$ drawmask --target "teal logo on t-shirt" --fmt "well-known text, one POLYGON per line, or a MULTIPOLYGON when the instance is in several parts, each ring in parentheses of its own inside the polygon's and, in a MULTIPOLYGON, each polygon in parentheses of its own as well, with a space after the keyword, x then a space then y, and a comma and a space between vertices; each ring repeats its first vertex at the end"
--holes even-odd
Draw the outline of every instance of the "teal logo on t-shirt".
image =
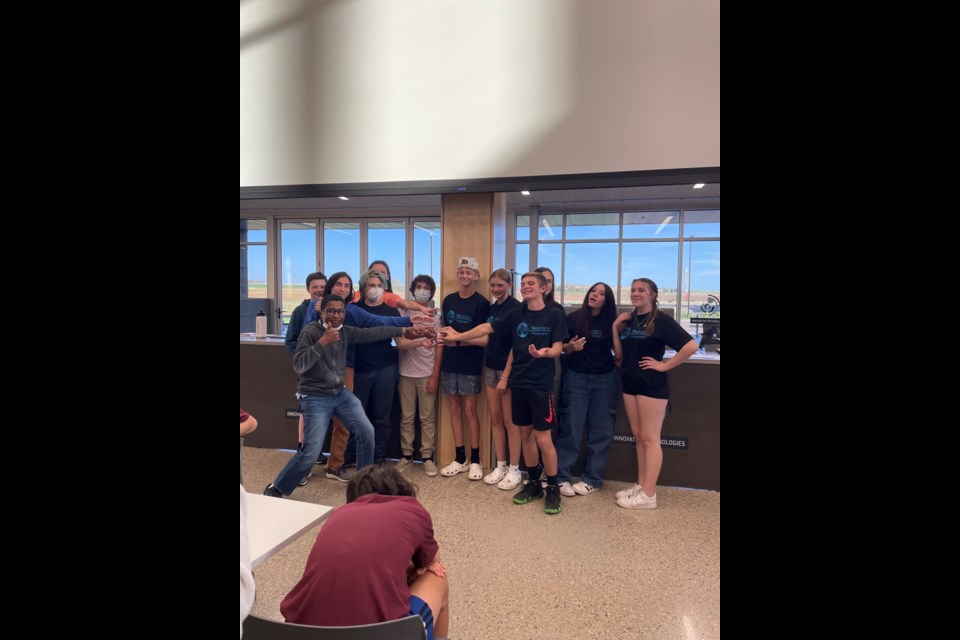
POLYGON ((527 323, 521 322, 517 327, 516 331, 517 331, 518 336, 522 338, 526 338, 529 333, 529 327, 527 323))

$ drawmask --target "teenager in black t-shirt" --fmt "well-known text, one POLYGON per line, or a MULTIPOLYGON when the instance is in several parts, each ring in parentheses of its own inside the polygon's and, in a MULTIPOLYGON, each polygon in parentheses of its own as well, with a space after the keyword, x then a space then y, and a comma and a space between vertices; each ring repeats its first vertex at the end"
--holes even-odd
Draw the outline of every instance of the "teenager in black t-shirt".
POLYGON ((550 433, 557 420, 553 392, 554 368, 552 360, 559 357, 563 342, 567 337, 564 313, 560 308, 545 306, 543 296, 546 286, 542 275, 531 272, 524 275, 521 281, 521 293, 525 302, 521 307, 510 311, 505 317, 479 326, 462 334, 448 327, 441 330, 444 341, 472 339, 487 335, 510 339, 512 347, 503 375, 509 382, 512 393, 511 409, 513 421, 520 431, 524 458, 530 469, 528 483, 513 498, 514 504, 524 504, 545 496, 539 481, 540 469, 537 465, 538 453, 542 453, 544 467, 548 476, 544 511, 550 515, 560 513, 562 508, 557 477, 557 454, 550 433))
MULTIPOLYGON (((473 344, 463 340, 438 343, 436 357, 440 364, 440 375, 442 387, 448 399, 451 415, 451 425, 456 449, 455 460, 440 470, 440 476, 451 477, 466 471, 470 480, 481 480, 483 475, 479 457, 480 428, 477 406, 477 398, 480 391, 484 349, 480 343, 473 344), (471 447, 470 463, 467 464, 463 431, 465 422, 470 427, 471 447)), ((477 259, 468 257, 461 257, 458 264, 457 275, 460 290, 445 297, 442 306, 442 321, 444 325, 463 332, 485 322, 489 315, 489 304, 483 296, 476 292, 475 285, 480 276, 477 259)))
POLYGON ((590 288, 580 309, 566 317, 568 332, 572 337, 563 347, 566 362, 560 406, 561 427, 557 445, 559 461, 559 478, 561 494, 565 496, 586 495, 602 488, 609 448, 614 430, 618 395, 617 375, 612 352, 612 326, 617 316, 614 294, 609 285, 599 282, 590 288), (571 472, 579 452, 584 426, 587 426, 587 456, 580 482, 571 485, 571 472))
POLYGON ((651 279, 639 278, 632 281, 630 297, 634 312, 620 314, 613 326, 613 342, 617 360, 621 361, 621 377, 625 409, 635 441, 638 465, 638 481, 636 485, 617 494, 617 505, 631 509, 656 509, 656 484, 662 466, 663 456, 660 443, 661 431, 669 396, 669 390, 666 372, 686 361, 698 348, 696 341, 672 318, 658 311, 658 287, 651 279), (667 346, 677 351, 675 356, 664 362, 663 357, 667 346))
MULTIPOLYGON (((501 490, 511 490, 519 486, 522 478, 519 468, 521 445, 520 433, 512 422, 511 393, 503 374, 511 349, 511 340, 487 336, 483 375, 492 435, 497 463, 493 470, 483 479, 486 484, 496 484, 501 490), (507 443, 509 439, 510 466, 507 466, 507 443)), ((499 269, 490 276, 488 283, 493 302, 490 307, 489 324, 521 305, 511 294, 512 275, 506 269, 499 269)))

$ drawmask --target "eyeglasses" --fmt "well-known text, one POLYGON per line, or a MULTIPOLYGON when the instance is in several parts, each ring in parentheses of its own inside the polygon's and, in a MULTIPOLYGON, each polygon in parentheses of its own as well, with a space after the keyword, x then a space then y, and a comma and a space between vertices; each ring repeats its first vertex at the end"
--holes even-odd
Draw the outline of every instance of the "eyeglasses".
POLYGON ((334 309, 328 308, 324 309, 324 313, 332 315, 339 315, 343 316, 346 312, 345 308, 334 309))

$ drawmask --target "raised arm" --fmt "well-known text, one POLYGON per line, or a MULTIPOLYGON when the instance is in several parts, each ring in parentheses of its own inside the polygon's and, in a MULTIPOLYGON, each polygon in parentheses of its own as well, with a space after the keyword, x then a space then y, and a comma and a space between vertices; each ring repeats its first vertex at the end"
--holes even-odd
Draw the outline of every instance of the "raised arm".
POLYGON ((467 340, 461 340, 461 346, 475 346, 486 347, 489 340, 489 336, 485 335, 480 337, 467 340))
POLYGON ((409 317, 397 316, 381 316, 370 313, 360 307, 353 305, 347 305, 347 313, 359 328, 367 328, 379 326, 404 327, 412 326, 412 322, 409 317))
POLYGON ((401 335, 408 339, 414 339, 424 337, 430 337, 430 330, 419 327, 415 328, 409 327, 402 329, 398 327, 382 327, 362 328, 352 327, 344 325, 342 330, 347 332, 348 338, 351 344, 356 344, 373 342, 387 339, 401 335))
POLYGON ((483 323, 463 333, 458 332, 451 327, 443 327, 440 332, 443 337, 444 342, 455 341, 466 341, 483 336, 488 336, 495 333, 491 323, 483 323))

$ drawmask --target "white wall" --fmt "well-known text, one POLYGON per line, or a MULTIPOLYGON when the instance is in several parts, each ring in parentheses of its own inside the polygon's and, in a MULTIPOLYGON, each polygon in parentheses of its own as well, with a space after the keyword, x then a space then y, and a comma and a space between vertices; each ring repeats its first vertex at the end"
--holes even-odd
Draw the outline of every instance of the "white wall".
POLYGON ((720 0, 240 0, 240 186, 452 180, 720 166, 720 0))

